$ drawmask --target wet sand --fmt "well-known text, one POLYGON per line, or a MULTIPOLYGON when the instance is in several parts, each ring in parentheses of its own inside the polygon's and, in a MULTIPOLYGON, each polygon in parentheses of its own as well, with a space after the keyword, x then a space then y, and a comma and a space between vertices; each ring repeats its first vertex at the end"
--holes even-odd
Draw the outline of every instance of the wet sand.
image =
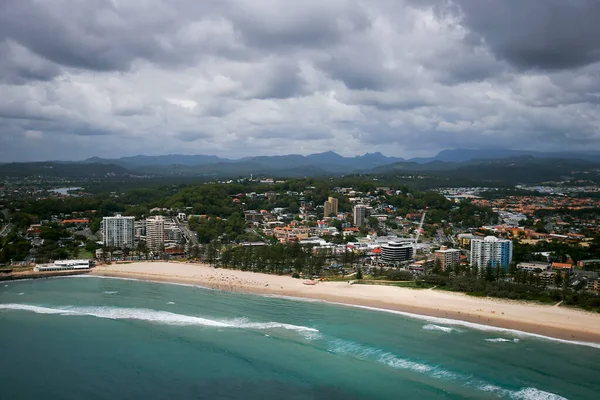
POLYGON ((216 289, 239 292, 276 295, 323 300, 330 302, 385 309, 464 321, 569 340, 600 343, 600 314, 563 307, 526 302, 487 298, 479 298, 457 293, 426 289, 414 289, 375 285, 359 285, 346 282, 320 282, 315 285, 305 285, 302 280, 289 277, 235 270, 214 268, 207 265, 170 262, 141 262, 137 263, 109 265, 96 267, 90 275, 118 277, 164 282, 195 284, 216 289))

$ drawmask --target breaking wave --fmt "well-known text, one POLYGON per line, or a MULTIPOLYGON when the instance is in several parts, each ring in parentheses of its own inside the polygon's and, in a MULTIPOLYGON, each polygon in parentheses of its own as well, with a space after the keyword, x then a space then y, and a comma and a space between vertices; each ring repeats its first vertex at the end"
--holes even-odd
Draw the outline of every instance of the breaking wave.
POLYGON ((567 400, 566 398, 556 394, 548 392, 535 388, 529 387, 525 388, 515 391, 504 389, 500 387, 494 385, 490 385, 484 384, 477 388, 483 391, 492 393, 496 394, 500 396, 511 398, 517 400, 567 400))
POLYGON ((486 338, 485 341, 490 342, 498 343, 501 342, 505 342, 518 343, 520 340, 516 338, 512 339, 500 338, 486 338))
POLYGON ((510 390, 475 379, 471 376, 462 375, 440 367, 418 362, 405 358, 400 357, 390 352, 380 349, 341 339, 336 339, 331 342, 328 350, 332 353, 349 355, 364 360, 373 360, 392 368, 398 369, 409 370, 418 373, 422 373, 441 380, 462 382, 465 386, 474 388, 481 391, 493 393, 503 397, 519 400, 567 400, 563 397, 552 393, 529 387, 516 390, 510 390))
POLYGON ((455 328, 445 326, 441 326, 432 324, 428 324, 423 326, 424 331, 425 330, 440 331, 448 333, 454 332, 453 331, 459 332, 461 331, 455 328))
POLYGON ((282 329, 300 332, 319 333, 317 329, 308 327, 276 322, 251 322, 246 319, 228 320, 220 321, 157 310, 138 308, 122 308, 101 306, 95 307, 82 307, 70 306, 55 308, 41 306, 22 304, 0 304, 0 309, 27 311, 42 314, 53 314, 71 316, 92 316, 100 318, 112 319, 117 320, 121 319, 132 320, 138 320, 165 325, 184 326, 188 326, 192 325, 209 327, 259 330, 282 329))
POLYGON ((433 371, 434 367, 399 357, 389 352, 384 351, 384 350, 362 345, 357 343, 341 339, 333 340, 328 350, 335 354, 345 354, 353 356, 360 359, 368 359, 375 360, 383 364, 393 368, 411 370, 417 372, 428 372, 433 371))
POLYGON ((336 302, 331 302, 331 304, 368 310, 388 313, 400 315, 410 318, 429 322, 437 324, 441 324, 464 327, 467 328, 487 332, 494 332, 523 337, 533 337, 539 339, 564 343, 591 347, 600 349, 600 343, 567 340, 565 339, 555 338, 543 335, 516 330, 475 323, 465 321, 446 318, 428 316, 406 312, 359 305, 354 305, 336 302))
POLYGON ((119 292, 117 291, 103 291, 104 294, 116 294, 119 292))

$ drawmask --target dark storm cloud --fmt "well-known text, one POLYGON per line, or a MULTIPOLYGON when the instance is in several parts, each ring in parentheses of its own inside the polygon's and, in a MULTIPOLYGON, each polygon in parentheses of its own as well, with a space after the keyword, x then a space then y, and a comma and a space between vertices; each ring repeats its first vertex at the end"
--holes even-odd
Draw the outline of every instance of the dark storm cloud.
POLYGON ((497 56, 519 68, 562 69, 584 66, 600 60, 600 1, 594 0, 454 0, 461 8, 464 15, 463 23, 483 40, 497 56))

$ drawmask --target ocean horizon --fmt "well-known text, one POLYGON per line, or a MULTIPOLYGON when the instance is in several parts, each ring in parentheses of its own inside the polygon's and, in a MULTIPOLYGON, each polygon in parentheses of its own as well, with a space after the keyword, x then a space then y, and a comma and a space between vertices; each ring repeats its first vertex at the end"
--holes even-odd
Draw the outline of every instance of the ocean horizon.
POLYGON ((481 398, 545 399, 595 399, 600 391, 600 344, 579 343, 455 320, 281 296, 245 294, 208 289, 195 285, 161 283, 122 279, 85 276, 8 282, 0 282, 0 352, 4 357, 0 383, 1 398, 22 399, 138 398, 259 399, 378 399, 401 398, 438 399, 481 398))

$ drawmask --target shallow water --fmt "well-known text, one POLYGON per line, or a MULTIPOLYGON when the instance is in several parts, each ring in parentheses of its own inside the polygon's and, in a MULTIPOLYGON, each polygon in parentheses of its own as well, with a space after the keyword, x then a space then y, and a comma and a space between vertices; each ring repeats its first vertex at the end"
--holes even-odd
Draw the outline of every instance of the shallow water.
POLYGON ((596 399, 600 389, 600 349, 449 320, 331 304, 320 302, 223 292, 192 286, 90 277, 73 277, 0 284, 0 352, 4 360, 0 374, 0 399, 76 399, 165 398, 292 399, 503 398, 526 399, 596 399))

